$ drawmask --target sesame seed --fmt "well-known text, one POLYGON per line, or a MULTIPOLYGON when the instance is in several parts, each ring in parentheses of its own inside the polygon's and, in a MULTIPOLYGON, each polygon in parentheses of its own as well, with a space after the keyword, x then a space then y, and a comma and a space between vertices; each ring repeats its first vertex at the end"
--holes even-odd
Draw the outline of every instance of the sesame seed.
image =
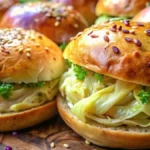
POLYGON ((139 57, 140 55, 138 51, 136 51, 136 53, 135 51, 133 55, 136 57, 139 57))
POLYGON ((44 50, 49 51, 49 48, 47 47, 44 48, 46 49, 44 50))
POLYGON ((133 26, 130 28, 134 29, 137 29, 137 26, 133 26))
POLYGON ((51 148, 54 148, 55 147, 55 143, 53 142, 51 142, 50 145, 51 148))
POLYGON ((24 51, 29 52, 31 51, 31 48, 28 48, 24 51))
POLYGON ((58 16, 57 15, 56 20, 60 21, 58 20, 61 20, 61 18, 62 17, 58 16))
POLYGON ((39 33, 38 38, 42 39, 42 34, 41 36, 39 33))
POLYGON ((34 19, 35 22, 39 22, 39 19, 35 18, 37 19, 34 19))
POLYGON ((36 44, 36 47, 40 47, 40 44, 36 44))
POLYGON ((92 34, 93 32, 94 31, 90 31, 88 34, 88 36, 92 34))
POLYGON ((110 41, 108 36, 106 35, 104 35, 103 39, 107 42, 109 42, 110 41))
POLYGON ((150 35, 150 29, 146 29, 148 30, 145 30, 145 32, 149 37, 150 35))
POLYGON ((141 22, 137 22, 137 26, 145 27, 143 26, 145 25, 141 22))
POLYGON ((74 27, 77 28, 80 26, 78 24, 74 24, 74 27))
POLYGON ((117 25, 115 24, 111 27, 115 29, 117 28, 117 25))
POLYGON ((113 53, 120 54, 120 50, 115 46, 113 46, 112 49, 112 50, 115 52, 113 53))
POLYGON ((46 13, 45 15, 46 17, 50 17, 52 15, 50 13, 46 13))
POLYGON ((68 6, 67 9, 68 10, 70 11, 74 9, 73 8, 72 6, 68 6))
POLYGON ((106 31, 106 34, 109 35, 109 31, 106 31))
POLYGON ((130 26, 130 21, 128 20, 124 20, 124 24, 127 26, 130 26))
POLYGON ((90 145, 90 142, 87 140, 85 140, 85 143, 88 145, 90 145))
POLYGON ((56 21, 54 25, 57 26, 59 26, 60 22, 58 21, 56 21))
POLYGON ((135 30, 133 29, 128 31, 132 34, 135 34, 135 30))
POLYGON ((91 38, 98 38, 100 36, 92 34, 91 36, 90 34, 91 38))
POLYGON ((133 40, 135 44, 139 47, 143 46, 142 45, 142 43, 137 39, 135 39, 133 40))
POLYGON ((123 29, 122 32, 126 34, 129 34, 129 30, 125 29, 123 29))
POLYGON ((31 57, 31 55, 28 51, 26 54, 27 57, 31 57))
POLYGON ((111 28, 109 29, 113 32, 117 32, 116 28, 111 28))
POLYGON ((126 37, 125 36, 125 41, 130 42, 132 42, 132 38, 126 37))
POLYGON ((66 148, 69 148, 70 147, 69 144, 64 144, 62 145, 66 148))
POLYGON ((23 52, 23 48, 19 48, 18 50, 20 53, 23 52))

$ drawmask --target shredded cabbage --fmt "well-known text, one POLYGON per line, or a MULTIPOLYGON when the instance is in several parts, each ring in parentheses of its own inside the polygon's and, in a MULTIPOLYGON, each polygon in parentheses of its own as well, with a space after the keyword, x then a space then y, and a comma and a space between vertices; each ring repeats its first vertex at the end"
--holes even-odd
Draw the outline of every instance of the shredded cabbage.
POLYGON ((99 123, 104 124, 110 126, 118 126, 123 125, 136 126, 136 125, 144 127, 150 126, 150 101, 144 104, 143 105, 140 99, 139 100, 138 94, 143 86, 115 79, 110 77, 104 76, 102 82, 98 82, 94 77, 94 73, 90 71, 86 70, 87 74, 86 78, 82 81, 77 80, 73 71, 73 68, 69 68, 69 70, 62 76, 60 84, 60 90, 62 94, 66 99, 71 107, 71 112, 76 116, 82 121, 85 122, 90 119, 99 123))

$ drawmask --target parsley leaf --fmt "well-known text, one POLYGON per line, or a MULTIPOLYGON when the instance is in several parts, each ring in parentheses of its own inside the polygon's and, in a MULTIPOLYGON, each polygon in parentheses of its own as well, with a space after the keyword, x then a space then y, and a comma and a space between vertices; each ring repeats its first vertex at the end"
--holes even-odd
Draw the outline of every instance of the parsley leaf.
POLYGON ((69 43, 61 43, 63 44, 59 44, 61 45, 59 46, 62 50, 63 51, 64 51, 68 44, 69 43))
POLYGON ((84 80, 87 74, 85 70, 80 66, 74 64, 73 72, 74 71, 75 72, 75 76, 76 76, 78 80, 84 80))
POLYGON ((19 3, 23 3, 32 2, 36 2, 41 0, 19 0, 19 3))
POLYGON ((0 83, 0 95, 5 99, 7 99, 11 96, 13 88, 13 85, 8 83, 0 83))
POLYGON ((45 82, 39 81, 41 82, 33 83, 29 83, 27 84, 23 83, 23 86, 29 88, 36 88, 40 87, 40 88, 44 86, 45 84, 45 82))
POLYGON ((150 99, 150 91, 147 91, 141 90, 138 95, 142 103, 142 104, 146 104, 150 99))
POLYGON ((102 81, 104 77, 102 74, 94 73, 94 78, 101 82, 102 82, 102 81))
POLYGON ((69 67, 73 66, 72 65, 72 62, 67 59, 65 59, 66 63, 68 66, 69 67))

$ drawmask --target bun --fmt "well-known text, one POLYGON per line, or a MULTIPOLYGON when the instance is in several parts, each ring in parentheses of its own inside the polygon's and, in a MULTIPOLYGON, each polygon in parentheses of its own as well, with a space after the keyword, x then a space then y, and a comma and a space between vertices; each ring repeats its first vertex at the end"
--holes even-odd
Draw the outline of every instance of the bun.
POLYGON ((70 6, 66 6, 60 3, 42 2, 38 2, 36 3, 20 4, 16 5, 9 10, 4 16, 3 18, 0 26, 5 28, 5 27, 9 28, 16 27, 20 27, 26 29, 32 29, 39 32, 43 34, 58 44, 60 44, 64 42, 69 42, 70 38, 74 36, 88 26, 87 22, 86 21, 81 14, 76 11, 70 6))
POLYGON ((90 28, 84 30, 82 34, 80 34, 72 40, 65 50, 64 54, 64 58, 69 60, 75 64, 82 66, 97 73, 101 74, 125 81, 138 84, 150 86, 150 53, 149 49, 150 37, 150 24, 146 23, 141 23, 131 22, 126 20, 119 22, 108 22, 103 24, 95 25, 90 28))
POLYGON ((150 7, 148 7, 144 9, 137 14, 132 20, 135 21, 146 22, 150 22, 150 16, 149 18, 150 14, 150 7))
POLYGON ((24 111, 15 113, 10 112, 12 113, 1 114, 0 117, 0 131, 2 132, 9 131, 13 131, 17 130, 22 129, 33 126, 51 118, 57 113, 56 100, 54 100, 41 106, 24 111))
POLYGON ((137 0, 117 0, 117 2, 116 4, 116 0, 99 0, 96 7, 96 13, 98 16, 104 14, 106 14, 112 16, 122 16, 133 17, 135 15, 141 10, 145 8, 147 0, 139 0, 141 1, 137 0))
POLYGON ((1 19, 4 14, 10 7, 18 2, 18 0, 10 0, 12 1, 8 0, 0 0, 0 21, 1 19))
POLYGON ((65 64, 64 60, 62 56, 62 52, 58 46, 50 40, 43 35, 34 31, 31 30, 27 31, 20 28, 15 28, 17 29, 4 29, 0 30, 0 63, 0 82, 19 83, 23 82, 26 83, 42 81, 50 81, 54 79, 59 77, 63 72, 65 68, 65 64))
POLYGON ((60 96, 58 96, 57 99, 57 104, 59 112, 61 115, 61 116, 66 123, 68 125, 81 136, 95 144, 102 146, 112 147, 112 148, 137 149, 149 149, 150 147, 150 141, 149 143, 150 137, 150 128, 134 127, 127 127, 123 126, 119 127, 107 127, 103 125, 99 124, 96 124, 96 123, 89 120, 87 123, 85 123, 81 121, 75 116, 70 112, 70 109, 67 104, 65 100, 60 96))
POLYGON ((96 17, 95 10, 96 4, 98 0, 81 0, 83 1, 79 0, 51 0, 54 2, 61 2, 67 5, 71 5, 72 6, 83 15, 89 24, 90 25, 92 25, 95 21, 96 17))

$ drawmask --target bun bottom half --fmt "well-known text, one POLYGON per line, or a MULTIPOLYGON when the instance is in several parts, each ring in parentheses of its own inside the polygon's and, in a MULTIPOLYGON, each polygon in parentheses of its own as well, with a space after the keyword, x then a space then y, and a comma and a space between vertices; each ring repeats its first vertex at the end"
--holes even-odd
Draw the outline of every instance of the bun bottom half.
POLYGON ((97 145, 107 147, 115 148, 132 149, 150 149, 150 128, 134 127, 125 126, 115 127, 108 127, 101 124, 99 124, 90 120, 89 119, 87 123, 85 123, 81 121, 75 116, 71 113, 70 109, 67 104, 67 102, 63 97, 59 95, 57 98, 57 102, 58 110, 61 116, 67 125, 71 128, 77 133, 89 141, 97 145))
POLYGON ((52 100, 54 101, 51 101, 38 107, 37 107, 27 110, 19 112, 12 113, 0 114, 0 132, 13 131, 22 129, 26 128, 31 127, 42 122, 51 118, 57 113, 56 100, 52 100))

